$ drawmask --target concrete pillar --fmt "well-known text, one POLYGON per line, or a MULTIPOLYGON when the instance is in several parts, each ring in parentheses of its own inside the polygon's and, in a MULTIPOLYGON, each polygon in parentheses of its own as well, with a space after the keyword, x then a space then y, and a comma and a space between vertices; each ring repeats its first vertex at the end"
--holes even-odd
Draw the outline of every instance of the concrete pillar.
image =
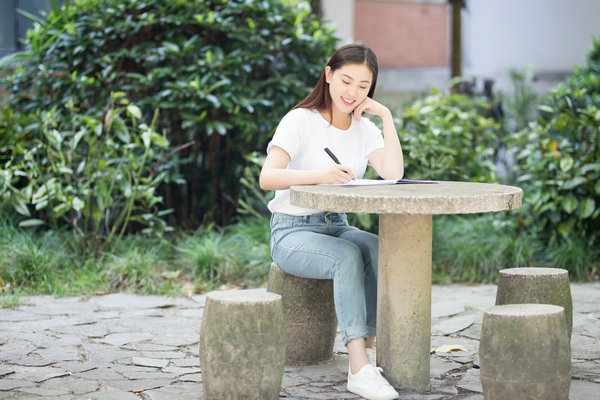
POLYGON ((496 300, 496 305, 532 303, 541 304, 551 304, 563 307, 565 312, 569 337, 571 337, 573 321, 573 308, 568 271, 564 269, 552 268, 513 268, 500 270, 496 300))
POLYGON ((214 291, 208 294, 204 311, 200 334, 200 355, 204 392, 204 399, 253 399, 258 400, 279 398, 284 367, 286 339, 281 296, 267 292, 247 290, 214 291))
POLYGON ((430 373, 431 307, 432 215, 381 214, 379 222, 378 310, 377 319, 377 362, 392 385, 423 391, 429 389, 430 373))
POLYGON ((496 306, 484 312, 479 352, 483 393, 486 400, 524 399, 537 400, 567 400, 569 396, 570 376, 570 344, 563 307, 545 304, 511 304, 496 306))
POLYGON ((280 269, 276 264, 272 262, 268 282, 268 291, 282 295, 283 313, 287 334, 286 357, 286 364, 295 365, 309 365, 332 358, 337 326, 337 322, 333 294, 333 280, 310 279, 298 277, 287 273, 280 269))

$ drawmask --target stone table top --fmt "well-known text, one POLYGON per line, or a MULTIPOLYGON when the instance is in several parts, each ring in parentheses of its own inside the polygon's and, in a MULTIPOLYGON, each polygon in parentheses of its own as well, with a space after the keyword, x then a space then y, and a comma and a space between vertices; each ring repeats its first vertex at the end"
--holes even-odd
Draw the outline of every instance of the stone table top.
POLYGON ((344 186, 320 185, 292 186, 291 191, 291 204, 303 207, 321 210, 339 212, 356 212, 386 214, 411 214, 415 215, 438 214, 462 214, 510 210, 520 208, 522 201, 522 190, 518 187, 495 184, 470 182, 441 181, 437 183, 381 185, 367 186, 344 186))

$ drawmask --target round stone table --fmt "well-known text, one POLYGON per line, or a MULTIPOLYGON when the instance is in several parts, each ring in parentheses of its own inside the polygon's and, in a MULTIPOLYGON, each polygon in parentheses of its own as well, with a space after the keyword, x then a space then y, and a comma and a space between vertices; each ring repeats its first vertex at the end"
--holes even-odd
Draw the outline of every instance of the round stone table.
POLYGON ((377 362, 384 370, 385 375, 393 385, 423 391, 429 389, 430 371, 432 229, 432 214, 459 214, 489 212, 517 209, 521 206, 522 190, 516 187, 494 184, 463 182, 440 182, 427 184, 407 184, 364 186, 336 186, 320 185, 292 186, 291 191, 291 203, 297 206, 333 212, 376 213, 380 214, 379 223, 378 302, 377 319, 377 362))

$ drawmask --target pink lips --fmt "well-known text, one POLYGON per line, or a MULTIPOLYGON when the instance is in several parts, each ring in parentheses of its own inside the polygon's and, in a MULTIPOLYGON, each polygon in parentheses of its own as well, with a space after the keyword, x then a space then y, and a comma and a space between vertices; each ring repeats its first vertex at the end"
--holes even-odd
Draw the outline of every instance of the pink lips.
POLYGON ((350 106, 354 105, 355 101, 356 100, 354 100, 350 102, 346 101, 342 96, 341 99, 344 104, 344 105, 349 106, 350 106))

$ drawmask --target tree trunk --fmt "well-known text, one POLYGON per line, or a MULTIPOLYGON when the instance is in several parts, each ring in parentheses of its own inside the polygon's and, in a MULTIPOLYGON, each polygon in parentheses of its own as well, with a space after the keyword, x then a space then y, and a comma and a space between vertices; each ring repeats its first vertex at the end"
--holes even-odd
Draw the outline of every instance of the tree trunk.
POLYGON ((452 43, 451 52, 451 78, 462 76, 462 21, 461 14, 462 10, 465 6, 465 0, 448 0, 448 3, 451 4, 452 10, 451 42, 452 43))

